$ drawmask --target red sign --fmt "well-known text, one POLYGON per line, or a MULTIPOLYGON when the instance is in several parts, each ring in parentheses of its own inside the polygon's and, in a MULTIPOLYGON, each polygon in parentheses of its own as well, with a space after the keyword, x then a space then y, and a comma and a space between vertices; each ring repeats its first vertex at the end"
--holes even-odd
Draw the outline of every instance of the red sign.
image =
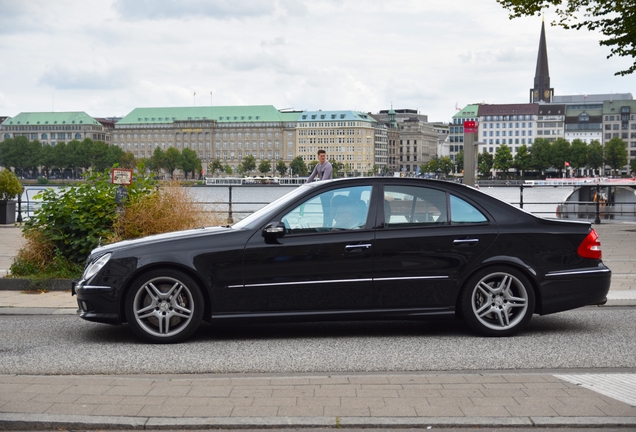
POLYGON ((464 133, 474 133, 478 132, 478 126, 477 122, 473 121, 465 121, 464 124, 464 133))

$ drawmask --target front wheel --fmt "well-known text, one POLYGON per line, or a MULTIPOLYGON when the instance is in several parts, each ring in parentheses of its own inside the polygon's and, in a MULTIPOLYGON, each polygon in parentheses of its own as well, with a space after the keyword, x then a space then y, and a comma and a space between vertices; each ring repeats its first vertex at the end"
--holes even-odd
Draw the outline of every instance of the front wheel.
POLYGON ((166 269, 151 271, 137 278, 126 295, 125 310, 127 320, 134 333, 146 341, 154 343, 170 343, 181 342, 188 338, 197 328, 202 320, 204 303, 200 288, 194 280, 180 271, 166 269))
POLYGON ((518 332, 526 325, 533 315, 535 304, 535 295, 531 284, 527 277, 515 269, 506 267, 484 269, 471 277, 464 286, 460 296, 460 312, 462 317, 472 329, 486 336, 509 336, 518 332))

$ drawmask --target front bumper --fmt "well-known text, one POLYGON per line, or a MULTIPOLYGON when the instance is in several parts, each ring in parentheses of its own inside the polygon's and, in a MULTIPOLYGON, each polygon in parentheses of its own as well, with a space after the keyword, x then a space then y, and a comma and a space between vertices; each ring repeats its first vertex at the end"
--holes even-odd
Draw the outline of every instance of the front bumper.
POLYGON ((82 318, 89 321, 113 324, 122 324, 122 319, 118 300, 114 288, 107 286, 88 285, 84 280, 73 280, 71 288, 72 295, 77 295, 78 311, 78 315, 82 318))

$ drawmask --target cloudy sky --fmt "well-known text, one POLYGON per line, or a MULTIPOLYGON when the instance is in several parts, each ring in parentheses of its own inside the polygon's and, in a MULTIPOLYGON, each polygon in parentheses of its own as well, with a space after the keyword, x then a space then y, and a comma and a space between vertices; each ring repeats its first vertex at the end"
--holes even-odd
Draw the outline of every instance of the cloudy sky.
MULTIPOLYGON (((432 121, 450 121, 457 105, 462 107, 470 103, 526 103, 534 77, 541 24, 541 17, 508 20, 508 13, 494 0, 58 0, 0 0, 0 115, 13 116, 21 112, 84 111, 95 117, 124 116, 137 107, 228 105, 273 105, 278 109, 379 111, 391 107, 417 109, 432 121)), ((557 94, 636 93, 636 76, 616 77, 613 72, 627 68, 632 61, 619 58, 606 59, 610 49, 598 45, 599 35, 585 31, 564 30, 547 25, 556 17, 550 11, 545 15, 551 84, 557 94)))

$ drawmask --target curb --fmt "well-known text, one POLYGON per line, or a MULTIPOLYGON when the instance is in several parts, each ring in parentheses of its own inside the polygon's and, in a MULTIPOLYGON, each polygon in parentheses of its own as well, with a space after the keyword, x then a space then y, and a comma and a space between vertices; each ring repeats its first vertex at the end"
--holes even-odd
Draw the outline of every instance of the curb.
POLYGON ((362 428, 402 427, 419 428, 444 427, 525 427, 531 428, 556 427, 636 427, 636 417, 423 417, 419 418, 401 417, 277 417, 188 417, 181 418, 102 416, 61 415, 39 414, 5 413, 0 415, 0 430, 44 430, 59 429, 114 430, 125 429, 132 430, 155 429, 195 429, 244 428, 339 428, 344 426, 362 428))
POLYGON ((53 291, 69 291, 71 288, 71 279, 34 279, 12 278, 0 278, 0 290, 7 291, 36 291, 40 290, 53 291))

